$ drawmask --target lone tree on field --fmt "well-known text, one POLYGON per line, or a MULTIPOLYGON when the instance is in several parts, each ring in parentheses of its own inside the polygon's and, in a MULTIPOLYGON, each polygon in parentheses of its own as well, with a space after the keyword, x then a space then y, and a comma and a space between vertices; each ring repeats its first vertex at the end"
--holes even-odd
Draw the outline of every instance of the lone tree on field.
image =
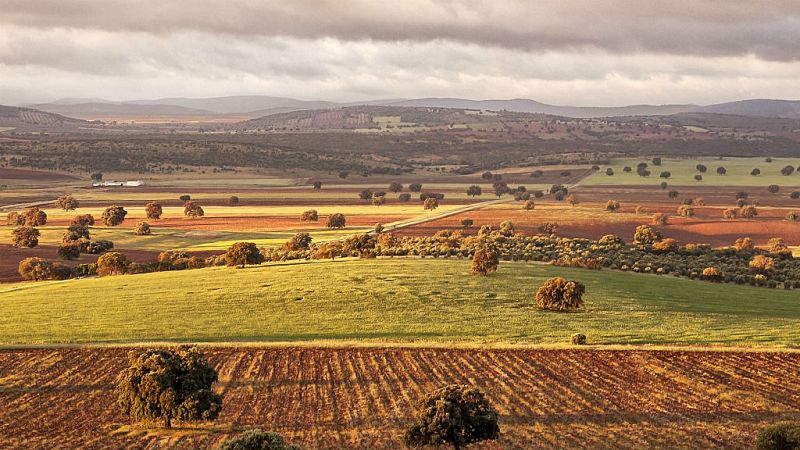
POLYGON ((499 263, 499 258, 497 253, 488 247, 484 247, 475 251, 472 261, 471 268, 471 274, 485 276, 497 270, 499 263))
POLYGON ((535 202, 532 200, 527 200, 524 205, 523 208, 524 210, 528 210, 529 211, 535 209, 535 202))
POLYGON ((781 169, 781 174, 785 176, 791 175, 793 172, 794 174, 795 168, 791 165, 787 165, 781 169))
POLYGON ((703 178, 702 175, 697 174, 695 175, 694 176, 695 181, 702 181, 703 178))
POLYGON ((466 191, 466 194, 472 197, 478 196, 482 195, 482 188, 476 185, 471 185, 473 186, 468 187, 466 191))
POLYGON ((180 202, 181 201, 186 202, 190 200, 191 200, 191 196, 187 194, 184 194, 179 197, 180 202))
POLYGON ((437 208, 438 208, 439 204, 438 203, 438 199, 434 197, 430 197, 425 199, 423 204, 424 210, 433 210, 437 208))
POLYGON ((676 211, 679 216, 684 217, 693 217, 695 214, 694 208, 692 206, 683 204, 685 205, 683 205, 679 206, 676 211))
POLYGON ((138 235, 150 235, 152 231, 150 225, 146 222, 140 222, 136 224, 135 229, 135 233, 138 235))
POLYGON ((562 311, 579 308, 583 305, 583 301, 582 297, 585 292, 585 287, 582 283, 575 281, 568 281, 562 277, 549 278, 545 283, 540 286, 536 293, 536 301, 538 306, 543 309, 562 311))
POLYGON ((358 193, 359 198, 363 200, 369 200, 373 198, 374 194, 372 190, 368 189, 365 189, 358 193))
POLYGON ((79 203, 73 196, 68 194, 57 198, 55 202, 56 207, 65 211, 75 210, 79 207, 79 203))
POLYGON ((116 389, 118 396, 118 402, 124 414, 129 415, 134 421, 152 422, 161 421, 166 428, 171 428, 173 420, 185 421, 212 420, 216 419, 222 406, 222 396, 212 391, 212 384, 218 380, 218 373, 196 347, 182 346, 172 350, 158 349, 146 350, 140 353, 133 351, 129 353, 129 365, 117 378, 116 389))
POLYGON ((460 223, 464 228, 468 228, 472 226, 474 223, 473 219, 467 218, 463 219, 462 219, 460 223))
POLYGON ((411 197, 411 194, 409 193, 400 193, 398 197, 398 201, 402 202, 406 202, 410 201, 411 197))
POLYGON ((610 167, 606 169, 606 175, 608 176, 612 176, 614 175, 614 171, 612 167, 611 169, 610 167))
POLYGON ((243 268, 247 265, 261 264, 264 260, 264 256, 260 252, 255 243, 245 242, 238 242, 229 247, 223 257, 227 265, 232 267, 236 266, 243 268))
POLYGON ((397 182, 391 182, 389 186, 389 191, 396 193, 400 192, 403 190, 403 186, 401 183, 397 182))
POLYGON ((240 204, 240 200, 238 196, 232 195, 234 196, 230 196, 228 202, 229 206, 237 206, 240 204))
POLYGON ((194 201, 189 201, 185 202, 184 209, 184 216, 195 219, 204 216, 204 211, 202 207, 194 201))
POLYGON ((621 206, 619 202, 615 200, 608 200, 604 208, 607 211, 614 212, 619 210, 621 206))
POLYGON ((412 192, 420 192, 422 189, 422 184, 418 183, 413 183, 409 185, 409 190, 412 192))
POLYGON ((147 203, 145 207, 146 217, 151 220, 160 220, 163 213, 163 209, 161 203, 154 201, 152 201, 147 203))
POLYGON ((761 173, 760 169, 758 168, 754 168, 750 173, 751 176, 759 176, 761 173))
POLYGON ((101 217, 103 223, 107 226, 116 226, 122 223, 127 215, 127 211, 121 206, 114 205, 105 209, 101 217))
POLYGON ((314 181, 313 184, 313 189, 315 190, 319 190, 322 188, 322 184, 321 181, 314 181))
POLYGON ((126 256, 118 252, 109 252, 100 256, 97 261, 97 274, 100 276, 106 276, 121 275, 127 273, 130 265, 130 262, 126 256))
POLYGON ((218 450, 301 450, 298 446, 287 444, 285 440, 280 434, 273 432, 266 432, 259 429, 253 429, 244 432, 232 439, 225 442, 218 450))
POLYGON ((701 164, 697 164, 696 166, 696 170, 701 173, 705 173, 707 172, 707 168, 705 165, 701 164))
POLYGON ((33 227, 24 226, 16 228, 12 232, 12 244, 16 247, 22 247, 33 248, 38 246, 40 234, 39 230, 33 227))
POLYGON ((496 440, 499 436, 500 430, 497 413, 480 390, 462 385, 450 385, 436 390, 422 399, 418 404, 414 422, 407 430, 404 437, 405 445, 412 447, 451 445, 458 450, 470 444, 487 440, 496 440))
POLYGON ((662 171, 661 173, 660 171, 659 177, 662 178, 667 179, 671 177, 671 172, 669 171, 662 171))
POLYGON ((669 198, 674 199, 678 197, 679 196, 679 192, 676 190, 671 190, 669 191, 668 192, 668 196, 669 198))
POLYGON ((772 194, 776 194, 780 189, 779 185, 772 184, 767 187, 767 190, 772 194))
POLYGON ((334 229, 340 229, 346 227, 346 219, 344 215, 340 213, 334 213, 329 216, 326 225, 327 228, 334 229))
POLYGON ((653 157, 651 161, 653 165, 658 166, 660 166, 662 162, 662 158, 660 157, 653 157))
POLYGON ((301 218, 302 221, 311 221, 316 222, 319 220, 319 216, 317 210, 307 210, 302 213, 301 218))
POLYGON ((729 220, 735 219, 736 218, 738 213, 736 209, 730 208, 723 210, 723 218, 729 220))
POLYGON ((668 223, 668 215, 664 213, 656 213, 652 218, 652 222, 650 222, 654 225, 667 225, 668 223))
POLYGON ((33 226, 33 227, 46 225, 47 221, 47 214, 41 210, 37 207, 33 207, 28 209, 24 211, 23 215, 25 219, 24 224, 27 226, 33 226))
POLYGON ((753 218, 757 216, 758 212, 755 206, 751 205, 744 205, 739 211, 739 215, 744 218, 753 218))
POLYGON ((716 173, 719 175, 725 175, 727 172, 726 168, 722 167, 718 167, 716 170, 716 173))

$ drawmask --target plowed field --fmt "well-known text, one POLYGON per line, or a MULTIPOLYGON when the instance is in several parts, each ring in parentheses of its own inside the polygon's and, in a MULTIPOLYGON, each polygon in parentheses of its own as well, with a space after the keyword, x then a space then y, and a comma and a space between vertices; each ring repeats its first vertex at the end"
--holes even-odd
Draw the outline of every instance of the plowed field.
POLYGON ((402 429, 411 419, 414 402, 425 392, 447 383, 467 383, 483 389, 500 414, 502 440, 485 448, 630 448, 750 448, 759 428, 773 421, 800 418, 800 353, 615 350, 492 350, 399 348, 369 349, 282 348, 206 348, 206 353, 221 375, 217 388, 224 393, 224 408, 215 424, 166 430, 132 428, 116 408, 113 379, 125 364, 127 348, 71 349, 7 350, 0 352, 0 448, 213 448, 243 428, 256 426, 281 432, 293 442, 312 449, 400 449, 402 429))

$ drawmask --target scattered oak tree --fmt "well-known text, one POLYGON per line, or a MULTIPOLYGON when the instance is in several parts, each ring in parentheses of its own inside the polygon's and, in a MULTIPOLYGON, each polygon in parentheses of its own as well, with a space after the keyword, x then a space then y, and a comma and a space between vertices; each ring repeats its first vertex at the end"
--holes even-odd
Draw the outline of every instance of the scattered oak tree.
POLYGON ((436 390, 425 397, 419 402, 413 423, 406 432, 404 440, 409 447, 452 445, 455 449, 459 450, 470 444, 487 440, 496 440, 499 436, 500 430, 497 413, 487 400, 482 392, 477 389, 461 385, 450 385, 436 390))
POLYGON ((585 292, 585 287, 582 283, 575 281, 569 281, 560 277, 556 277, 549 279, 539 287, 536 293, 536 302, 539 307, 543 309, 562 311, 579 308, 583 305, 583 301, 582 297, 585 292))
POLYGON ((400 192, 403 190, 403 186, 401 183, 397 182, 391 182, 389 186, 389 191, 396 193, 400 192))
POLYGON ((37 207, 27 209, 23 214, 25 219, 24 225, 31 227, 42 226, 47 223, 47 214, 41 210, 37 207))
POLYGON ((485 276, 497 270, 499 263, 499 256, 495 251, 485 246, 474 252, 470 272, 474 275, 480 275, 485 276))
POLYGON ((613 212, 618 211, 621 207, 619 202, 615 200, 608 200, 604 208, 607 211, 613 212))
POLYGON ((647 225, 639 225, 635 230, 633 238, 634 242, 643 245, 651 245, 660 240, 662 237, 660 233, 647 225))
POLYGON ((77 209, 79 206, 79 202, 71 195, 65 195, 57 198, 55 202, 56 207, 65 211, 69 211, 77 209))
POLYGON ((204 215, 204 211, 202 207, 194 201, 189 201, 185 202, 184 209, 184 214, 185 216, 193 219, 205 216, 204 215))
POLYGON ((430 197, 425 199, 423 204, 424 210, 433 210, 437 208, 438 208, 439 204, 438 203, 438 199, 434 197, 430 197))
POLYGON ((160 203, 155 201, 151 201, 146 204, 145 209, 147 219, 154 220, 160 220, 163 213, 163 209, 160 203))
POLYGON ((523 208, 524 210, 529 211, 534 209, 535 207, 535 202, 532 200, 527 200, 524 205, 523 208))
POLYGON ((105 276, 122 275, 128 272, 130 262, 126 256, 118 252, 109 252, 100 256, 97 261, 97 274, 100 276, 105 276))
POLYGON ((340 229, 346 227, 346 219, 344 215, 340 213, 334 213, 329 216, 326 225, 327 228, 334 229, 340 229))
POLYGON ((223 257, 227 265, 232 267, 237 266, 243 268, 247 265, 254 265, 264 263, 264 257, 257 247, 255 243, 245 242, 237 242, 230 246, 223 257))
POLYGON ((759 432, 756 441, 755 450, 795 450, 800 449, 800 422, 779 422, 768 426, 759 432))
POLYGON ((217 372, 209 363, 203 354, 196 347, 182 346, 174 350, 152 349, 138 353, 134 351, 129 352, 129 365, 118 377, 116 383, 118 402, 123 412, 135 421, 152 422, 161 421, 166 428, 171 428, 173 420, 186 421, 213 420, 217 418, 222 405, 222 396, 213 391, 212 387, 218 378, 217 372))
POLYGON ((321 181, 314 181, 313 184, 313 189, 315 190, 319 190, 322 188, 322 184, 321 181))
POLYGON ((237 206, 240 204, 240 200, 238 196, 237 196, 234 195, 229 197, 228 202, 229 206, 237 206))
POLYGON ((114 205, 105 209, 101 217, 102 222, 107 226, 116 226, 122 223, 127 215, 127 211, 121 206, 114 205))
POLYGON ((55 275, 53 264, 41 258, 31 257, 21 260, 18 267, 18 272, 23 280, 32 281, 39 281, 53 279, 55 275))
POLYGON ((94 217, 90 214, 85 214, 81 215, 78 215, 73 218, 70 225, 75 225, 85 227, 92 226, 96 223, 94 217))
POLYGON ((307 210, 302 213, 301 218, 302 221, 311 221, 316 222, 319 220, 319 216, 317 210, 307 210))
POLYGON ((146 222, 138 222, 136 225, 134 230, 135 234, 140 235, 150 235, 152 231, 150 225, 146 222))
POLYGON ((482 195, 482 191, 481 187, 476 185, 471 185, 473 186, 468 187, 466 191, 466 194, 472 197, 478 196, 482 195))
POLYGON ((16 247, 22 247, 33 248, 38 246, 40 234, 39 230, 33 227, 24 226, 16 228, 12 232, 12 244, 16 247))

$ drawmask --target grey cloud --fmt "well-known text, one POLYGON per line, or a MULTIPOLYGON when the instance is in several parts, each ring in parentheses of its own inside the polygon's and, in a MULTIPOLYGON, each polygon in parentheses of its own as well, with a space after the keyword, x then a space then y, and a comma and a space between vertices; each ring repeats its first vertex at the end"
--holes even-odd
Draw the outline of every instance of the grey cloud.
POLYGON ((211 0, 170 1, 164 0, 3 0, 0 23, 37 28, 59 27, 168 34, 186 31, 221 34, 259 36, 281 36, 311 39, 331 37, 346 41, 370 40, 383 41, 431 41, 440 39, 531 51, 568 51, 593 48, 619 53, 641 52, 725 56, 753 54, 768 60, 800 60, 800 2, 793 0, 776 0, 761 2, 749 0, 680 0, 664 1, 618 0, 613 2, 592 0, 531 1, 427 0, 378 1, 368 0, 311 0, 277 1, 229 0, 222 2, 211 0))

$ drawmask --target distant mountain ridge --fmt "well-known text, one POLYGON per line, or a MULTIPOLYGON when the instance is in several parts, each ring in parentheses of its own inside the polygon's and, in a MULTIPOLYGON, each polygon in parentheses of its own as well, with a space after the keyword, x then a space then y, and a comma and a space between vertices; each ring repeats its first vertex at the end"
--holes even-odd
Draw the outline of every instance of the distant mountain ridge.
POLYGON ((182 116, 241 115, 252 118, 281 113, 305 110, 333 109, 351 106, 361 106, 430 107, 535 113, 577 118, 589 118, 635 116, 660 116, 691 112, 796 119, 800 118, 800 101, 759 99, 730 102, 706 106, 688 105, 634 105, 615 107, 591 107, 552 105, 528 99, 492 100, 474 100, 458 98, 382 99, 372 101, 340 102, 305 100, 283 97, 252 95, 203 98, 168 98, 115 102, 99 99, 87 99, 73 98, 29 106, 44 111, 87 119, 108 116, 182 116))
POLYGON ((751 99, 706 106, 697 108, 692 112, 697 112, 757 117, 783 118, 792 119, 800 119, 800 101, 772 99, 751 99))

